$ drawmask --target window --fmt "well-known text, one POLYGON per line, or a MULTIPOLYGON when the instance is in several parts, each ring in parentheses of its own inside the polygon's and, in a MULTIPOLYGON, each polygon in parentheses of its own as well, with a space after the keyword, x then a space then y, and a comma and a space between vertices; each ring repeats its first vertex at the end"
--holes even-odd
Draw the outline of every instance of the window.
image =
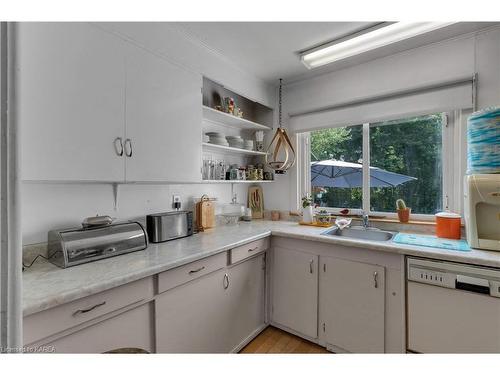
MULTIPOLYGON (((310 192, 315 203, 319 206, 336 211, 347 208, 354 212, 362 210, 382 213, 387 216, 395 215, 395 201, 399 198, 403 198, 414 215, 431 215, 449 207, 449 194, 447 189, 453 189, 452 181, 460 181, 461 176, 451 176, 456 165, 448 153, 453 152, 454 130, 446 130, 450 116, 454 119, 454 114, 438 113, 428 115, 411 117, 395 120, 324 129, 302 134, 305 146, 303 167, 310 169, 303 175, 310 179, 310 186, 302 187, 302 192, 310 192)), ((455 194, 454 207, 461 207, 459 194, 455 194)))
POLYGON ((363 153, 362 144, 363 125, 352 126, 326 129, 310 133, 311 155, 311 191, 314 203, 322 207, 362 208, 362 186, 358 184, 349 185, 341 167, 331 166, 320 162, 324 160, 332 160, 340 162, 336 164, 347 166, 351 164, 355 164, 359 165, 363 153))
POLYGON ((403 199, 414 214, 434 214, 442 210, 442 187, 442 125, 443 117, 440 113, 435 115, 415 117, 402 120, 370 124, 369 130, 370 150, 370 165, 385 171, 411 177, 414 179, 397 178, 389 173, 379 172, 387 179, 376 180, 374 176, 370 178, 370 211, 395 212, 395 201, 399 198, 403 199))

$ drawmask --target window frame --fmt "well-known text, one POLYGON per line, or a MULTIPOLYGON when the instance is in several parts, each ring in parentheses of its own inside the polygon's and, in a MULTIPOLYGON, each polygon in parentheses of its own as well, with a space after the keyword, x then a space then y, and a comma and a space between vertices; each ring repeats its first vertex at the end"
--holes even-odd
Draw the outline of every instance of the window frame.
MULTIPOLYGON (((466 120, 471 111, 470 109, 441 112, 443 116, 442 137, 442 211, 448 210, 463 214, 463 179, 465 175, 466 165, 466 120)), ((383 215, 389 219, 397 219, 397 212, 391 212, 371 211, 370 206, 369 170, 370 162, 370 142, 369 135, 370 121, 363 124, 363 184, 362 209, 350 209, 351 213, 359 215, 364 211, 370 215, 383 215)), ((297 144, 299 160, 298 167, 298 190, 297 203, 303 195, 311 195, 310 170, 311 155, 310 150, 310 132, 297 133, 297 144)), ((436 217, 432 214, 420 214, 412 213, 412 219, 418 221, 434 221, 436 217)), ((337 213, 343 207, 321 207, 320 209, 332 213, 337 213)), ((345 126, 352 126, 360 124, 353 124, 345 126)), ((413 114, 407 117, 417 116, 413 114)), ((377 120, 372 123, 381 122, 377 120)))

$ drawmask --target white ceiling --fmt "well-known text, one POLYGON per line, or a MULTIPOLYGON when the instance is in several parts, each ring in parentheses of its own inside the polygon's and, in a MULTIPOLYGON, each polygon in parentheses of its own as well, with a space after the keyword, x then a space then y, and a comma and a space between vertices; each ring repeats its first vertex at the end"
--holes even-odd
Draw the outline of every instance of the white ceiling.
POLYGON ((286 82, 309 77, 326 72, 335 70, 399 52, 481 29, 492 25, 492 23, 481 23, 463 22, 386 47, 310 71, 300 61, 298 52, 329 41, 343 37, 375 24, 374 22, 180 22, 174 24, 178 29, 199 41, 209 48, 216 51, 243 69, 271 83, 275 82, 282 77, 286 82))
POLYGON ((223 55, 239 66, 248 71, 267 81, 294 76, 303 73, 307 70, 299 60, 298 52, 333 39, 339 38, 374 24, 369 22, 268 22, 188 22, 186 23, 175 23, 178 27, 207 46, 223 55))

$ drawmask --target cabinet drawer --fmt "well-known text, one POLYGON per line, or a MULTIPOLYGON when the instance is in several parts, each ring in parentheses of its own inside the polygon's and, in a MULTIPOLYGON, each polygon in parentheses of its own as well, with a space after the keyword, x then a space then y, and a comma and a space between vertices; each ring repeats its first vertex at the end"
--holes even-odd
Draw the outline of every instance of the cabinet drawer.
POLYGON ((132 352, 154 352, 154 339, 153 303, 150 302, 88 327, 43 345, 52 347, 56 353, 101 353, 112 351, 132 352))
POLYGON ((227 264, 227 251, 219 254, 208 257, 164 272, 158 275, 158 294, 180 285, 198 278, 202 276, 225 267, 227 264))
POLYGON ((153 297, 153 278, 149 277, 115 288, 70 302, 57 307, 36 313, 25 317, 23 321, 24 330, 24 345, 29 344, 63 331, 103 315, 117 310, 127 306, 153 297))
POLYGON ((264 238, 236 248, 232 249, 230 253, 231 265, 266 250, 269 248, 269 237, 264 238))

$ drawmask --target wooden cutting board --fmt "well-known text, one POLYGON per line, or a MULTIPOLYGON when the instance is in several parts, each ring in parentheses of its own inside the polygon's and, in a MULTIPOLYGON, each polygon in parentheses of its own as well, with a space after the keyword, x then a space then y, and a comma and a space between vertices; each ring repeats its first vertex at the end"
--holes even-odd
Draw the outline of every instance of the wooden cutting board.
POLYGON ((250 186, 248 192, 248 207, 252 209, 252 219, 262 219, 264 216, 264 207, 263 192, 261 187, 257 186, 250 186))
POLYGON ((215 203, 209 200, 208 196, 204 195, 198 203, 197 201, 196 207, 197 227, 198 231, 204 231, 205 229, 209 229, 215 227, 215 203))

